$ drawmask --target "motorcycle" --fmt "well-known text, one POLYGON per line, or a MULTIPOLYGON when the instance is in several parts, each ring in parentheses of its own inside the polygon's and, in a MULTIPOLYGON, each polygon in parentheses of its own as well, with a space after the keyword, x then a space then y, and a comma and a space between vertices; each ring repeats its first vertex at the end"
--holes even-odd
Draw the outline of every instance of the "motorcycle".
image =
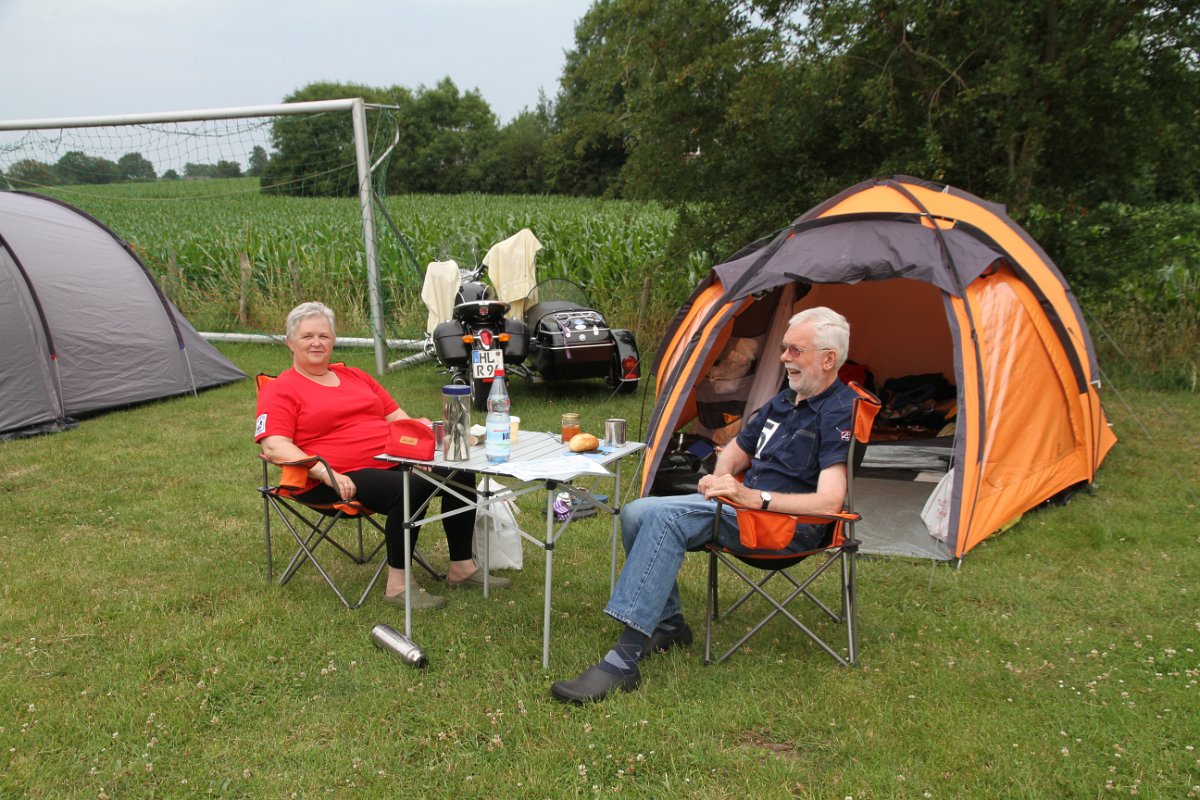
POLYGON ((473 409, 482 411, 497 370, 503 369, 506 376, 518 375, 535 383, 551 380, 603 378, 610 389, 620 394, 635 393, 640 379, 640 357, 632 331, 611 328, 603 316, 591 306, 582 287, 569 280, 555 279, 539 282, 525 298, 522 319, 509 318, 510 304, 497 300, 494 288, 483 279, 483 263, 471 269, 460 269, 460 280, 450 319, 435 326, 425 348, 451 373, 453 382, 471 386, 473 409))

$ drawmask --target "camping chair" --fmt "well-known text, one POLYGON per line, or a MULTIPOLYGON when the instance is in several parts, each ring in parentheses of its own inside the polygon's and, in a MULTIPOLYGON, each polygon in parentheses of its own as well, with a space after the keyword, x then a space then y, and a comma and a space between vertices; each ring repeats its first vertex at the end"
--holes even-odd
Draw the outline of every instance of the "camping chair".
POLYGON ((847 459, 847 492, 842 512, 828 515, 794 515, 736 506, 738 526, 780 526, 791 532, 797 523, 828 524, 831 529, 827 544, 808 552, 756 551, 751 555, 730 550, 717 543, 717 532, 722 516, 719 500, 711 541, 703 547, 709 554, 709 570, 705 641, 705 663, 723 662, 777 616, 782 615, 844 667, 856 664, 858 652, 855 561, 860 543, 853 537, 853 526, 861 517, 853 508, 852 486, 855 471, 860 464, 880 402, 875 396, 855 382, 850 387, 857 393, 853 408, 854 430, 847 459), (770 612, 718 658, 712 658, 714 622, 725 618, 755 596, 763 598, 771 607, 770 612), (788 607, 796 599, 806 599, 846 631, 848 658, 844 657, 793 614, 788 607), (718 608, 718 567, 724 564, 750 588, 722 614, 718 608), (811 590, 813 584, 836 565, 840 567, 840 610, 836 613, 811 590), (805 577, 796 575, 798 565, 819 553, 826 558, 805 577), (766 589, 767 583, 776 578, 786 581, 785 594, 779 599, 766 589), (747 566, 766 575, 749 574, 741 565, 747 566))
MULTIPOLYGON (((306 561, 311 561, 317 571, 345 606, 351 610, 363 604, 383 572, 387 559, 380 558, 379 563, 361 595, 354 604, 350 602, 315 553, 319 545, 326 543, 358 565, 369 564, 379 556, 385 545, 383 528, 370 511, 354 500, 329 504, 320 504, 302 501, 295 496, 304 491, 308 471, 318 463, 329 466, 320 456, 313 455, 297 461, 273 461, 260 453, 263 472, 259 491, 263 499, 265 545, 268 581, 274 578, 271 536, 272 511, 288 530, 298 548, 277 581, 281 586, 287 583, 306 561), (356 533, 339 539, 334 535, 337 524, 344 519, 355 523, 356 533), (368 546, 369 535, 364 522, 373 528, 379 540, 368 546), (270 471, 273 466, 280 471, 278 482, 270 483, 270 471)), ((415 548, 412 553, 413 560, 437 579, 443 578, 415 548)), ((256 376, 256 387, 259 392, 275 376, 261 373, 256 376)))

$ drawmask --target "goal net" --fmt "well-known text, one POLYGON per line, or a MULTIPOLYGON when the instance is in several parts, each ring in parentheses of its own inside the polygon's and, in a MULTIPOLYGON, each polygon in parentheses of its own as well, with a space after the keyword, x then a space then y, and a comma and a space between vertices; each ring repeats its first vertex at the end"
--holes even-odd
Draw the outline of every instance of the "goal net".
POLYGON ((301 300, 320 299, 338 307, 347 329, 368 328, 375 347, 377 372, 385 371, 387 345, 384 305, 403 302, 401 281, 381 279, 373 197, 398 135, 397 108, 348 99, 256 107, 102 117, 0 122, 0 189, 48 193, 94 216, 128 243, 182 312, 201 330, 277 333, 286 310, 301 300))

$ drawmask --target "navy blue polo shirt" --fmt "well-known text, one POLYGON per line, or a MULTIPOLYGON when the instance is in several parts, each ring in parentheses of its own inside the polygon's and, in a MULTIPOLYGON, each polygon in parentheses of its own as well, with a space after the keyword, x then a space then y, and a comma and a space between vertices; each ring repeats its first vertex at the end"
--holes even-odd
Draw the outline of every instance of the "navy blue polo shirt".
POLYGON ((745 474, 744 482, 747 487, 785 493, 810 493, 816 491, 819 472, 832 465, 846 462, 853 430, 852 413, 856 393, 838 379, 831 386, 818 394, 796 404, 796 393, 790 388, 784 389, 753 415, 736 439, 737 444, 752 457, 751 465, 745 474))

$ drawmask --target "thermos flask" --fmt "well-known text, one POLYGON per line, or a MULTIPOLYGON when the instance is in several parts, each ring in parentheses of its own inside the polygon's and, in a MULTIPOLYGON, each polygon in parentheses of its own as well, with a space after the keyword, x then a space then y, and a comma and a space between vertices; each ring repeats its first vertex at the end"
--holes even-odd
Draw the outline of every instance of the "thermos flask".
POLYGON ((370 637, 374 644, 382 650, 389 652, 398 657, 404 662, 419 669, 424 669, 428 664, 428 660, 424 652, 417 644, 386 624, 378 624, 371 630, 370 637))

